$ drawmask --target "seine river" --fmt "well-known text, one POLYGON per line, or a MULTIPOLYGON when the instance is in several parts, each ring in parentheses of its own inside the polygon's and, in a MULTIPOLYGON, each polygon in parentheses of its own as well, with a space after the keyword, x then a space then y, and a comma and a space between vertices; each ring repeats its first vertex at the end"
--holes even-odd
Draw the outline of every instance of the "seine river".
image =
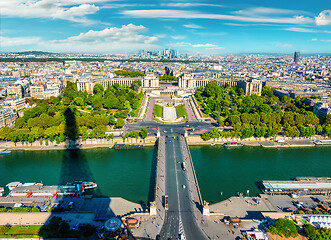
MULTIPOLYGON (((95 181, 98 185, 98 194, 104 196, 120 196, 129 200, 137 202, 141 201, 146 202, 148 201, 150 187, 153 183, 153 177, 152 168, 155 162, 155 148, 147 147, 143 149, 127 150, 114 150, 106 148, 100 149, 72 151, 15 151, 7 155, 0 155, 0 186, 4 186, 11 181, 30 182, 42 182, 46 185, 64 184, 70 181, 76 180, 95 181)), ((203 199, 210 202, 217 202, 240 192, 246 194, 248 189, 250 195, 256 195, 260 193, 255 183, 262 180, 288 180, 300 176, 331 176, 331 147, 265 149, 258 147, 246 147, 229 149, 219 146, 195 146, 190 148, 203 199)))

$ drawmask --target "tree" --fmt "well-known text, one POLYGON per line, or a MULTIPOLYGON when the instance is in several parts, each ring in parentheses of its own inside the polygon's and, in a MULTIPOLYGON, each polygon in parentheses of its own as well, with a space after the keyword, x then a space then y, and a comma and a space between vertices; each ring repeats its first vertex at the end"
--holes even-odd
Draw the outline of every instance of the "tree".
POLYGON ((26 125, 26 123, 24 119, 25 118, 17 118, 15 122, 15 127, 18 128, 23 128, 24 125, 26 125))
POLYGON ((64 134, 62 132, 60 135, 60 140, 59 138, 60 142, 62 142, 66 141, 66 138, 64 134))
POLYGON ((309 239, 314 240, 315 240, 317 236, 315 228, 313 226, 309 224, 305 224, 303 227, 303 230, 305 234, 309 239))
POLYGON ((220 137, 220 133, 218 129, 217 128, 213 128, 213 129, 209 131, 210 137, 216 139, 214 138, 219 138, 220 137))
POLYGON ((263 137, 266 133, 266 131, 264 127, 257 127, 255 131, 256 138, 257 137, 263 137))
POLYGON ((136 80, 134 81, 133 81, 131 85, 131 89, 135 90, 133 91, 138 91, 138 90, 141 85, 141 81, 140 80, 136 80))
POLYGON ((124 122, 123 118, 118 118, 115 125, 116 128, 120 128, 124 126, 125 124, 125 120, 124 122))
POLYGON ((139 132, 135 130, 134 130, 130 132, 129 135, 131 138, 138 138, 139 136, 139 132))
POLYGON ((33 207, 31 210, 31 212, 40 212, 40 209, 37 207, 33 207))
POLYGON ((326 115, 326 117, 324 121, 324 125, 331 125, 331 114, 327 114, 329 115, 326 115))
POLYGON ((127 99, 124 103, 124 108, 125 110, 129 110, 131 107, 130 103, 127 99))
POLYGON ((11 229, 11 225, 7 224, 5 225, 0 226, 0 235, 4 235, 5 234, 11 229))
POLYGON ((280 218, 275 221, 275 225, 273 226, 271 225, 267 230, 273 234, 277 234, 281 236, 285 236, 286 238, 290 237, 294 237, 294 238, 298 236, 298 232, 296 228, 296 226, 294 222, 288 219, 286 219, 280 218))
POLYGON ((84 101, 81 97, 77 97, 74 99, 74 103, 79 106, 84 106, 85 102, 84 101))
POLYGON ((55 138, 56 144, 60 144, 60 140, 58 134, 55 138))
POLYGON ((202 134, 202 139, 205 141, 207 141, 211 139, 211 136, 209 132, 206 132, 202 134))
POLYGON ((104 89, 102 85, 100 84, 95 84, 94 88, 93 89, 93 93, 97 95, 102 95, 104 91, 104 89))
POLYGON ((148 135, 148 130, 146 128, 142 128, 140 131, 140 134, 141 138, 145 139, 148 135))
POLYGON ((251 128, 243 128, 241 132, 242 135, 241 136, 242 139, 249 138, 253 136, 255 132, 255 130, 251 128))
POLYGON ((266 104, 262 104, 259 108, 260 112, 262 112, 268 114, 272 112, 272 110, 270 106, 266 104))
POLYGON ((266 86, 265 85, 262 89, 262 91, 261 95, 264 96, 272 97, 273 96, 273 92, 271 88, 266 86))

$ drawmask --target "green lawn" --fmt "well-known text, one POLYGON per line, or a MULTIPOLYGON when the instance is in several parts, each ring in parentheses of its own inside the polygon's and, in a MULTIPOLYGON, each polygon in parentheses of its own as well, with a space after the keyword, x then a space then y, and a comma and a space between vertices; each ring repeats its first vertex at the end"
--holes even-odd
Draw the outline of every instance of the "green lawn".
POLYGON ((162 117, 163 113, 163 107, 159 105, 155 104, 154 111, 153 115, 157 117, 162 117))
POLYGON ((139 114, 140 107, 144 98, 142 97, 139 101, 139 107, 138 108, 131 111, 130 114, 131 117, 138 117, 138 112, 139 114))
POLYGON ((187 113, 185 107, 185 105, 180 105, 176 107, 178 118, 186 116, 187 119, 187 113))
POLYGON ((0 237, 9 237, 14 235, 17 237, 38 237, 39 232, 40 228, 44 225, 14 225, 5 233, 0 235, 0 237))

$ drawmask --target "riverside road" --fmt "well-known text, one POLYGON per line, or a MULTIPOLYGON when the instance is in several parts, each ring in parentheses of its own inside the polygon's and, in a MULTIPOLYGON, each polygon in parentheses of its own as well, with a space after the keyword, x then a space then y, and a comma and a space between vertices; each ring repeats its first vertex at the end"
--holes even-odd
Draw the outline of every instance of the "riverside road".
POLYGON ((166 185, 165 187, 169 202, 169 209, 166 214, 163 226, 160 235, 161 239, 177 239, 181 233, 187 239, 193 240, 196 239, 206 239, 197 223, 198 219, 201 215, 199 208, 200 203, 194 201, 196 192, 194 189, 194 185, 189 171, 191 171, 190 163, 184 156, 185 147, 181 141, 182 135, 175 133, 173 133, 171 129, 169 132, 161 133, 165 135, 165 149, 166 185), (184 160, 187 166, 187 171, 182 171, 181 164, 184 160))

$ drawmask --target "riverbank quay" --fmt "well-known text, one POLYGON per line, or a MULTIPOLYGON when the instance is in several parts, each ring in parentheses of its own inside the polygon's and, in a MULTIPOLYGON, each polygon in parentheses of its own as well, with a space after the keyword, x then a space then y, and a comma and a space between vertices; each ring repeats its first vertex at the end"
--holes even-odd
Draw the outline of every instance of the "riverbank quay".
MULTIPOLYGON (((26 151, 45 150, 55 150, 78 149, 85 149, 104 148, 113 147, 114 144, 127 144, 149 146, 155 146, 158 136, 149 136, 145 139, 139 138, 126 138, 124 142, 122 137, 115 137, 111 140, 101 139, 91 139, 83 140, 79 138, 74 142, 68 140, 58 144, 55 142, 48 142, 48 146, 44 140, 41 145, 39 140, 32 143, 25 143, 17 142, 17 143, 6 141, 0 141, 0 147, 10 150, 22 150, 26 151)), ((245 139, 235 138, 223 138, 213 139, 206 141, 201 138, 201 135, 190 135, 186 137, 188 146, 201 145, 222 145, 228 142, 236 142, 241 143, 246 146, 261 146, 266 148, 293 147, 312 147, 316 145, 313 141, 320 140, 331 140, 331 139, 317 135, 310 138, 299 137, 295 138, 288 137, 262 138, 257 138, 253 137, 245 139)))
POLYGON ((16 203, 31 207, 37 206, 41 209, 47 209, 46 207, 60 206, 67 210, 70 202, 73 207, 69 211, 63 212, 4 212, 0 213, 0 225, 4 225, 8 224, 13 225, 43 225, 48 223, 50 217, 59 216, 68 221, 71 227, 77 224, 84 224, 88 223, 97 226, 101 226, 105 221, 114 216, 120 217, 134 217, 138 218, 142 216, 149 216, 148 208, 139 204, 127 200, 120 197, 100 198, 71 197, 57 198, 34 197, 27 199, 16 197, 0 197, 0 207, 13 208, 16 203))
POLYGON ((286 218, 294 220, 300 224, 304 223, 303 219, 307 220, 307 218, 311 215, 317 218, 317 219, 322 216, 331 216, 325 213, 322 215, 313 215, 311 213, 313 209, 317 209, 322 204, 316 202, 316 198, 326 204, 330 204, 331 200, 330 196, 320 195, 306 195, 298 196, 294 199, 288 195, 269 195, 261 194, 256 197, 231 197, 220 202, 210 205, 210 214, 203 217, 209 220, 213 225, 217 224, 220 228, 224 228, 231 232, 232 238, 220 238, 223 239, 236 239, 236 236, 240 236, 243 232, 255 229, 260 229, 265 230, 267 226, 263 221, 270 220, 275 220, 279 218, 286 218), (296 214, 292 211, 287 210, 296 206, 297 203, 303 204, 304 208, 309 209, 310 214, 296 214), (229 225, 230 218, 238 219, 239 225, 236 227, 229 225))
POLYGON ((236 142, 241 143, 246 146, 251 146, 274 147, 311 147, 315 146, 313 141, 318 140, 329 140, 329 138, 324 137, 317 135, 310 138, 300 137, 294 137, 296 138, 288 137, 280 137, 280 136, 272 138, 257 138, 253 137, 244 139, 238 138, 219 138, 213 139, 206 141, 202 139, 200 135, 190 135, 186 137, 188 145, 222 145, 228 142, 236 142))
POLYGON ((313 211, 313 209, 318 208, 321 203, 317 203, 317 198, 326 204, 331 204, 331 197, 323 195, 299 195, 294 198, 289 195, 271 195, 261 194, 256 197, 238 197, 234 196, 217 203, 209 205, 210 211, 208 218, 213 219, 221 219, 225 217, 236 217, 242 220, 246 219, 247 220, 259 220, 263 218, 268 215, 273 216, 278 216, 280 217, 290 215, 296 216, 301 214, 294 214, 293 211, 288 211, 289 208, 293 208, 300 202, 304 207, 310 211, 313 211))
POLYGON ((275 147, 273 148, 288 147, 315 147, 315 145, 312 140, 287 140, 286 142, 264 141, 259 142, 260 146, 266 148, 270 148, 275 147))
POLYGON ((30 151, 39 150, 55 150, 78 149, 87 149, 113 147, 114 144, 127 144, 149 146, 154 146, 156 142, 157 138, 156 136, 149 136, 144 139, 140 138, 126 138, 124 142, 122 137, 115 137, 111 140, 103 139, 98 139, 94 138, 92 139, 82 140, 82 138, 79 138, 74 142, 70 140, 57 144, 56 142, 48 142, 48 146, 44 140, 41 146, 40 141, 36 141, 32 143, 25 143, 17 142, 17 143, 5 141, 0 142, 0 146, 9 150, 23 150, 27 151, 32 150, 30 151))

